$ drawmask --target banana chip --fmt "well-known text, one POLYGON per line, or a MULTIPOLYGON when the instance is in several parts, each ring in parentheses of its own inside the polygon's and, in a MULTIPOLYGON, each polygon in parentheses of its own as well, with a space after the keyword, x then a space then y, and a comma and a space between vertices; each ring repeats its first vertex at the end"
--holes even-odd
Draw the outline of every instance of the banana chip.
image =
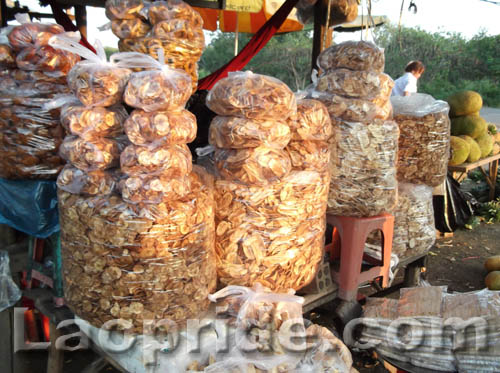
POLYGON ((289 125, 283 122, 267 120, 252 120, 244 118, 229 116, 217 116, 211 121, 209 132, 209 143, 219 148, 230 148, 234 149, 253 148, 263 145, 273 148, 284 149, 291 139, 291 133, 289 125))
POLYGON ((143 333, 143 321, 169 319, 180 324, 207 310, 209 305, 208 294, 215 290, 216 281, 215 272, 214 233, 213 182, 207 174, 197 168, 196 173, 191 174, 192 193, 181 201, 168 201, 153 205, 128 204, 117 195, 102 197, 85 197, 58 190, 61 221, 61 237, 65 298, 68 305, 73 312, 97 327, 109 320, 121 318, 133 324, 129 330, 135 333, 143 333))
POLYGON ((221 177, 227 180, 235 181, 250 185, 254 184, 261 185, 277 181, 286 176, 291 170, 291 161, 289 156, 286 151, 279 149, 275 149, 263 146, 255 148, 235 149, 217 149, 215 153, 215 165, 221 177))
POLYGON ((328 192, 329 174, 309 171, 293 171, 290 175, 279 182, 265 186, 247 186, 222 180, 216 181, 215 195, 216 205, 216 250, 218 261, 218 273, 220 282, 226 285, 233 284, 248 286, 258 282, 276 291, 285 290, 291 288, 298 289, 308 284, 314 277, 323 253, 326 203, 328 192))
POLYGON ((369 124, 346 122, 339 122, 340 137, 337 144, 331 144, 337 149, 336 164, 330 162, 331 178, 327 212, 333 215, 350 216, 374 216, 386 212, 392 212, 396 205, 397 199, 397 191, 396 168, 399 131, 396 122, 376 120, 369 124))

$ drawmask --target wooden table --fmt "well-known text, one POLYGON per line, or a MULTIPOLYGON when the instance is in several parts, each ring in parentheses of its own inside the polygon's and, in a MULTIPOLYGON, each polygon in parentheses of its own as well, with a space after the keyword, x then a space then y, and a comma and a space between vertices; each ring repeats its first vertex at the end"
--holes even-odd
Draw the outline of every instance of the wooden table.
POLYGON ((490 188, 489 199, 493 200, 495 196, 495 191, 496 181, 498 173, 498 169, 500 154, 490 156, 473 163, 465 163, 460 165, 454 166, 448 166, 448 171, 452 172, 452 177, 456 180, 460 182, 466 177, 468 172, 474 169, 479 168, 482 173, 483 173, 490 188), (489 169, 487 173, 482 167, 489 164, 489 169))

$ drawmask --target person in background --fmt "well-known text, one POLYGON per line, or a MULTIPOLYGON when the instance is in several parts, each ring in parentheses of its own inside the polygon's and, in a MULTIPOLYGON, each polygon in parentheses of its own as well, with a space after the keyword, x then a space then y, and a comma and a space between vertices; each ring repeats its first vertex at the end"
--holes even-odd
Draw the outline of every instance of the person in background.
POLYGON ((417 80, 421 77, 425 70, 425 67, 422 62, 418 61, 410 61, 405 68, 405 74, 399 78, 395 80, 395 84, 392 92, 392 96, 409 96, 417 92, 417 80))

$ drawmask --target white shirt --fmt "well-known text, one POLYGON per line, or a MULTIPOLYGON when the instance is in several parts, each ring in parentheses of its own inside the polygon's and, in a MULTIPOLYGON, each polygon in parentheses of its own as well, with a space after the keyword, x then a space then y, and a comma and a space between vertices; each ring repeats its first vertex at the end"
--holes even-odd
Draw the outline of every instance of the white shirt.
POLYGON ((395 80, 395 84, 392 91, 392 96, 404 96, 404 92, 408 92, 411 94, 417 92, 417 79, 411 72, 407 72, 402 76, 395 80))

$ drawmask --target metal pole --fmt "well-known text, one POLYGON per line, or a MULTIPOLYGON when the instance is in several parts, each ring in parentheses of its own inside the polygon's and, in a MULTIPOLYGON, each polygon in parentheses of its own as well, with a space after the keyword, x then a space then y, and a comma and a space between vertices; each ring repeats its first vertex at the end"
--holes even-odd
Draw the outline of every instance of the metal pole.
POLYGON ((238 52, 239 34, 239 12, 236 12, 236 28, 235 33, 234 52, 234 56, 237 56, 238 52))

